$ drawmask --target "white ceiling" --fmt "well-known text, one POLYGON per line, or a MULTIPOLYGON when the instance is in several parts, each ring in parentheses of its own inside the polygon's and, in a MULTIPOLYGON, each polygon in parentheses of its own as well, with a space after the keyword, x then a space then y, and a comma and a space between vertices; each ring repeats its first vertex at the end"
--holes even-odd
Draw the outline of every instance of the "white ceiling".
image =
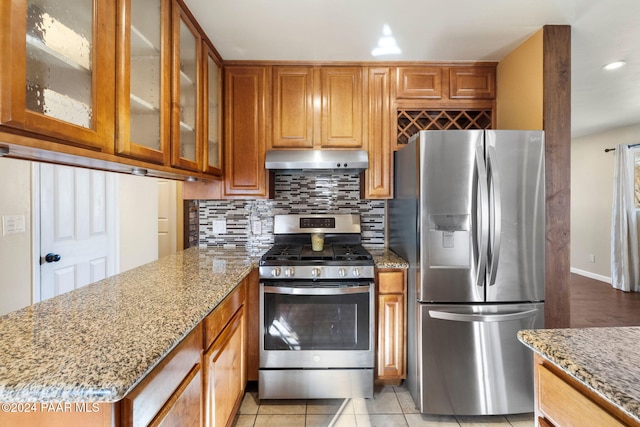
POLYGON ((498 61, 545 24, 564 24, 572 26, 572 136, 577 137, 620 126, 640 123, 640 0, 326 0, 184 0, 224 60, 362 61, 434 61, 465 60, 498 61), (371 57, 371 50, 376 46, 385 24, 389 26, 402 53, 378 58, 371 57), (617 59, 627 60, 627 66, 608 73, 601 69, 604 64, 617 59))

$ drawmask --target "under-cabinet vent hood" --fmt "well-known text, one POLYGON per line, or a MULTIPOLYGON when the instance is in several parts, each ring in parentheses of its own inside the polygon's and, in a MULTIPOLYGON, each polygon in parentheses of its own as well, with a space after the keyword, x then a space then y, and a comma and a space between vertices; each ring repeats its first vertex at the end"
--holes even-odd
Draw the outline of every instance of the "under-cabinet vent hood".
POLYGON ((271 170, 279 170, 291 172, 304 172, 323 171, 357 173, 361 172, 368 167, 368 156, 367 151, 363 150, 271 150, 266 153, 265 168, 271 170))

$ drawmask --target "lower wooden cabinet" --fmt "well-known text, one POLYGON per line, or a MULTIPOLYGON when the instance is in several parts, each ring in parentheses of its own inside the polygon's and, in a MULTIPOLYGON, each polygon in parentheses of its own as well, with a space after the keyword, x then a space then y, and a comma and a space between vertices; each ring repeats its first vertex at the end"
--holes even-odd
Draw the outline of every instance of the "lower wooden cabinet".
POLYGON ((406 273, 404 269, 381 269, 376 271, 377 307, 377 346, 376 381, 392 384, 399 384, 406 376, 406 273))
POLYGON ((242 400, 246 383, 245 342, 245 319, 243 306, 235 315, 231 321, 205 354, 204 363, 206 375, 205 380, 206 406, 205 425, 213 427, 230 425, 233 420, 235 412, 242 400))
POLYGON ((196 425, 201 425, 202 408, 201 399, 202 388, 201 373, 202 326, 198 325, 181 343, 164 358, 156 368, 141 381, 124 399, 119 402, 121 415, 120 420, 120 426, 136 426, 159 425, 168 426, 181 424, 172 424, 172 420, 176 420, 177 415, 196 421, 196 425))
POLYGON ((636 422, 618 408, 606 401, 582 384, 536 354, 534 358, 535 406, 536 425, 553 427, 578 426, 637 426, 636 422))
POLYGON ((150 426, 175 427, 183 426, 187 425, 192 426, 200 426, 202 423, 202 387, 201 368, 198 364, 191 371, 177 390, 150 424, 150 426))

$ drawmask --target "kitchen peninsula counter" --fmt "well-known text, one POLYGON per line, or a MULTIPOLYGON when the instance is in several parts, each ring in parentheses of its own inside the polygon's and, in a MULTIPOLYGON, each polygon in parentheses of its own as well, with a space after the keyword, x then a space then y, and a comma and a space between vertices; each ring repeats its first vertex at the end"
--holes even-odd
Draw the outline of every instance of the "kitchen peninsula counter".
MULTIPOLYGON (((605 402, 629 417, 630 421, 626 424, 640 425, 640 355, 637 350, 640 339, 640 327, 605 327, 599 328, 528 330, 519 331, 518 339, 540 356, 543 361, 547 361, 559 369, 560 374, 565 374, 594 393, 605 402)), ((568 412, 565 407, 564 412, 568 412)))
POLYGON ((0 402, 114 402, 120 400, 131 390, 217 306, 258 264, 260 254, 252 254, 242 249, 191 248, 186 250, 0 317, 0 402))

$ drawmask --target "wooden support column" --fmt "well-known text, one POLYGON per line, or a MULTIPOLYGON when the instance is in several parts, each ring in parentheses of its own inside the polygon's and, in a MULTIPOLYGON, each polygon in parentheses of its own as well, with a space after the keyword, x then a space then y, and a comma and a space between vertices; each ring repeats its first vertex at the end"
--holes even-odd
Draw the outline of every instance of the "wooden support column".
POLYGON ((545 328, 569 327, 570 319, 570 158, 571 136, 571 27, 564 25, 548 25, 543 27, 543 127, 545 131, 546 151, 545 155, 546 169, 546 283, 545 328))

